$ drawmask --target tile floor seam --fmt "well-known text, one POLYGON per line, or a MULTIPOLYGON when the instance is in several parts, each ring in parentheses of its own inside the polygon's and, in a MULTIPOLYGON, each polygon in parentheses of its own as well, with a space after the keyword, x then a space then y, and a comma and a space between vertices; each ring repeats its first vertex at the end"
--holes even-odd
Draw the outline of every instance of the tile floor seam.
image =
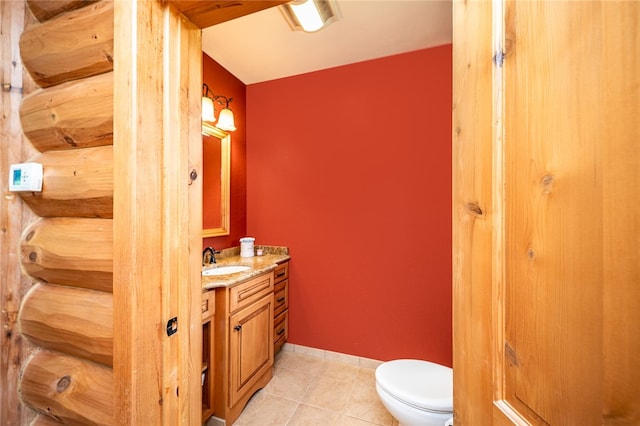
POLYGON ((392 426, 392 418, 376 397, 373 376, 375 370, 367 366, 358 366, 332 359, 318 359, 303 353, 280 353, 274 365, 274 379, 261 390, 262 398, 252 398, 238 420, 238 425, 247 426, 278 426, 319 425, 328 426, 334 423, 343 426, 392 426))
POLYGON ((293 418, 294 418, 295 414, 299 408, 301 403, 302 402, 297 402, 296 408, 294 409, 289 417, 283 426, 288 426, 293 418))
POLYGON ((266 394, 293 402, 297 403, 301 403, 304 396, 308 390, 309 386, 308 384, 305 389, 301 394, 302 396, 298 399, 293 399, 286 396, 280 395, 276 393, 271 392, 266 386, 262 389, 264 392, 266 394))

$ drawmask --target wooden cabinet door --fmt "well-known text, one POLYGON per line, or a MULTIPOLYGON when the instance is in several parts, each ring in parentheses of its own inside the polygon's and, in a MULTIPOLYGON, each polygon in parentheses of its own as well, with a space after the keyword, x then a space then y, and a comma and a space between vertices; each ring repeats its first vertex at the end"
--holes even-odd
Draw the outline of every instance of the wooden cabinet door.
POLYGON ((454 8, 454 406, 457 425, 523 424, 546 425, 640 425, 640 237, 640 40, 640 2, 498 1, 492 3, 455 1, 454 8))
POLYGON ((201 306, 202 316, 202 383, 202 423, 206 422, 209 417, 214 413, 215 397, 215 337, 214 333, 215 323, 214 317, 215 311, 215 291, 208 291, 203 293, 201 306))
POLYGON ((269 295, 230 316, 230 369, 229 373, 230 387, 230 404, 232 408, 246 392, 273 364, 273 294, 269 292, 269 295))

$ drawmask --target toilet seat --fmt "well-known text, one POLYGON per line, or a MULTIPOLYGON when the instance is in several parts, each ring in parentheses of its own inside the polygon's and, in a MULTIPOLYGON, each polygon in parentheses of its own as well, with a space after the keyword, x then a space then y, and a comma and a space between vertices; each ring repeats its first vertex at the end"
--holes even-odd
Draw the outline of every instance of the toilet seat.
POLYGON ((451 413, 453 409, 453 370, 448 367, 422 360, 402 359, 382 363, 375 371, 377 385, 388 394, 398 400, 417 409, 438 413, 451 413))

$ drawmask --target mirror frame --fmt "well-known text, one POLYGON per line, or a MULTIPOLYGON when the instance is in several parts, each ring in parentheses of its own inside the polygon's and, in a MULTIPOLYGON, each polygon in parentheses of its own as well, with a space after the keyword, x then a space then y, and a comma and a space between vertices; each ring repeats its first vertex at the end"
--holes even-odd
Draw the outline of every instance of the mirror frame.
MULTIPOLYGON (((220 139, 221 157, 221 183, 220 194, 221 192, 220 203, 221 227, 217 228, 202 229, 202 238, 208 237, 225 236, 230 234, 230 135, 224 131, 207 123, 202 123, 202 135, 211 136, 220 139)), ((203 174, 205 173, 204 168, 204 160, 203 163, 203 174)))

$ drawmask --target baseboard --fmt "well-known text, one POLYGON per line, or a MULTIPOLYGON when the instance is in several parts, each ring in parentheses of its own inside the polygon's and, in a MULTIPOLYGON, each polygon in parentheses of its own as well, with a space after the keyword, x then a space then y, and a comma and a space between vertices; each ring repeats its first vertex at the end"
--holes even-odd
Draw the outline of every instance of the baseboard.
POLYGON ((335 361, 347 364, 361 367, 374 369, 384 361, 377 360, 336 352, 305 346, 288 343, 284 344, 281 352, 293 352, 317 358, 335 361))

